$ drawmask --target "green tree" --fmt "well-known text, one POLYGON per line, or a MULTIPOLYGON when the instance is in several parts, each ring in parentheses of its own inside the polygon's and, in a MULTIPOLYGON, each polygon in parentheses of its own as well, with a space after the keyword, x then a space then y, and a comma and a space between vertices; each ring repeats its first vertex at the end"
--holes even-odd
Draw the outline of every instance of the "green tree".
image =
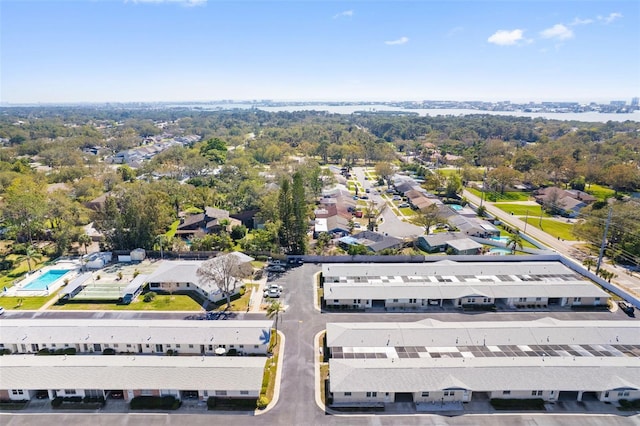
POLYGON ((450 198, 454 198, 461 192, 463 187, 461 177, 457 174, 451 174, 447 179, 445 190, 445 196, 450 198))
POLYGON ((416 224, 423 227, 425 230, 425 234, 429 235, 431 227, 444 220, 437 205, 432 204, 421 210, 416 220, 416 224))
POLYGON ((523 246, 523 240, 519 230, 516 229, 514 233, 510 235, 509 239, 507 240, 506 245, 511 247, 512 254, 515 254, 516 248, 516 247, 520 247, 521 250, 523 246))
POLYGON ((211 138, 206 141, 200 148, 200 154, 208 159, 214 163, 221 164, 225 163, 227 156, 227 144, 219 138, 211 138))
POLYGON ((46 185, 41 182, 38 182, 29 176, 21 175, 14 180, 6 190, 4 198, 4 218, 11 224, 15 226, 20 230, 19 234, 24 233, 24 236, 32 246, 33 240, 34 232, 42 227, 42 223, 47 209, 45 189, 46 185))
POLYGON ((88 254, 88 246, 91 245, 92 241, 91 237, 87 234, 83 232, 78 235, 77 241, 80 245, 80 246, 84 247, 85 253, 86 254, 88 254))
POLYGON ((284 313, 285 309, 283 304, 281 302, 274 300, 269 305, 267 308, 266 315, 268 319, 274 319, 275 337, 275 342, 278 343, 278 327, 279 317, 281 313, 284 313))
POLYGON ((29 244, 25 245, 24 254, 19 255, 16 260, 17 263, 21 262, 25 260, 27 261, 29 273, 32 271, 32 266, 31 261, 34 259, 38 261, 42 260, 43 256, 34 245, 29 244))

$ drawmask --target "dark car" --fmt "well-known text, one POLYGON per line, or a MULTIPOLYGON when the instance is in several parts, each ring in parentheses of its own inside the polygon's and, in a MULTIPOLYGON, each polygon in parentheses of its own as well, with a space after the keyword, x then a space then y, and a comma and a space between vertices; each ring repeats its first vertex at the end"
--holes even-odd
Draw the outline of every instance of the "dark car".
POLYGON ((629 303, 630 302, 623 301, 619 301, 618 304, 619 308, 625 313, 629 316, 634 316, 634 306, 629 303))

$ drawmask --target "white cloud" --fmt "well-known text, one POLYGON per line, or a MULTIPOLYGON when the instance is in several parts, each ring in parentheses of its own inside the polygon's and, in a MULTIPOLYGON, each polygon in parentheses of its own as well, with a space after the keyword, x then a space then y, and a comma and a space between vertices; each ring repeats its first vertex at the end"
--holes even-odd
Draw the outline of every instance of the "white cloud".
POLYGON ((201 6, 206 4, 208 0, 125 0, 125 3, 130 2, 137 4, 139 3, 143 4, 147 4, 151 3, 156 4, 167 4, 171 3, 176 4, 180 4, 186 6, 201 6))
POLYGON ((396 40, 387 41, 383 42, 387 45, 399 45, 406 44, 409 40, 409 38, 404 36, 396 40))
POLYGON ((347 18, 351 18, 352 17, 354 13, 353 10, 346 10, 344 11, 339 13, 333 16, 333 19, 347 18))
POLYGON ((583 19, 576 17, 569 25, 571 26, 586 25, 594 23, 595 21, 592 19, 586 18, 588 19, 583 19))
POLYGON ((516 45, 519 42, 523 40, 523 30, 519 29, 508 31, 510 30, 499 30, 489 37, 487 41, 494 44, 502 46, 516 45))
POLYGON ((557 24, 553 26, 542 31, 540 34, 543 38, 551 39, 566 40, 574 37, 573 31, 562 24, 557 24))
POLYGON ((596 18, 600 21, 604 22, 605 24, 609 24, 618 19, 622 18, 623 16, 622 14, 617 12, 612 12, 614 13, 610 13, 608 16, 602 17, 604 16, 599 16, 596 18))

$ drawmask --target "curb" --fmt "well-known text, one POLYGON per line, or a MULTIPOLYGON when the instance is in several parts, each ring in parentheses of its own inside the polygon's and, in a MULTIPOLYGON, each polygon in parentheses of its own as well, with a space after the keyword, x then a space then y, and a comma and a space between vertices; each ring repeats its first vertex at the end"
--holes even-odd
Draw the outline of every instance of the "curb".
POLYGON ((278 402, 280 394, 280 389, 283 365, 284 361, 284 351, 286 340, 284 335, 280 330, 276 333, 278 334, 280 349, 280 355, 278 361, 275 380, 274 390, 274 394, 273 398, 265 408, 261 410, 255 410, 254 413, 255 416, 266 414, 276 406, 278 402))

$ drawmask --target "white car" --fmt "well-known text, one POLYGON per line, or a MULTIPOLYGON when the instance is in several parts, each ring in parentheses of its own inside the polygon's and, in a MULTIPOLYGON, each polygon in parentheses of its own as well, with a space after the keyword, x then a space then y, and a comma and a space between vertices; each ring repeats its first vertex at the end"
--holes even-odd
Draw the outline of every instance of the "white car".
POLYGON ((4 307, 0 307, 0 315, 1 315, 5 313, 5 309, 4 307))
POLYGON ((266 298, 279 298, 283 290, 283 287, 276 284, 272 284, 265 288, 263 295, 266 298))

